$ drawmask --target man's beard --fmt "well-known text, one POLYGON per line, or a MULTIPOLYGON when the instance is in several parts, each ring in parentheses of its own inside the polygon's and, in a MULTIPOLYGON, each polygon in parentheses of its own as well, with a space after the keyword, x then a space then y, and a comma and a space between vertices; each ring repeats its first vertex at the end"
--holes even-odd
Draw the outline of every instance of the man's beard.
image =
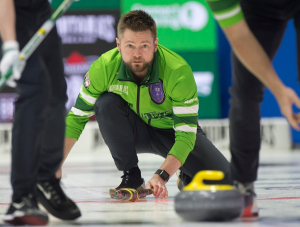
POLYGON ((150 62, 145 62, 145 60, 141 58, 136 58, 132 59, 128 62, 125 62, 123 59, 124 64, 134 73, 137 73, 142 72, 147 69, 150 65, 154 57, 154 54, 153 57, 150 62), (143 63, 135 64, 133 63, 134 61, 139 61, 143 63))

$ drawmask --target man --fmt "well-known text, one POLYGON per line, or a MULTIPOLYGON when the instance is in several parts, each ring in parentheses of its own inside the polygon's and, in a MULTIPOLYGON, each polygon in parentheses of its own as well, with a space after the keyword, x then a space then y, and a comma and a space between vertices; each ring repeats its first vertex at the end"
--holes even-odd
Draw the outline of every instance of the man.
POLYGON ((138 164, 137 153, 155 153, 166 159, 148 182, 146 188, 153 188, 155 198, 168 198, 168 192, 165 186, 168 180, 178 169, 182 170, 182 180, 184 184, 189 183, 191 179, 198 171, 208 169, 224 171, 225 177, 222 183, 231 183, 228 175, 229 169, 229 163, 207 138, 197 123, 198 117, 198 102, 196 85, 191 68, 179 55, 158 44, 156 24, 152 17, 143 11, 135 10, 124 14, 119 21, 118 30, 117 47, 105 53, 96 61, 92 64, 84 79, 83 85, 75 105, 71 110, 66 120, 65 158, 78 139, 89 117, 95 114, 100 130, 118 169, 124 172, 123 179, 117 189, 125 187, 138 189, 145 186, 138 164))
MULTIPOLYGON (((244 216, 254 217, 258 216, 258 210, 256 204, 256 197, 253 184, 257 177, 260 143, 260 104, 263 98, 263 92, 264 86, 268 87, 275 97, 282 113, 293 128, 299 131, 300 114, 293 113, 292 106, 295 105, 300 109, 300 100, 294 91, 283 84, 274 70, 271 61, 274 57, 282 39, 288 20, 293 18, 297 33, 297 39, 298 45, 300 40, 300 5, 298 0, 280 0, 276 1, 270 0, 206 0, 213 12, 216 19, 219 23, 228 39, 232 47, 233 52, 232 56, 233 78, 231 91, 230 128, 230 148, 232 156, 231 165, 231 171, 232 177, 239 191, 247 197, 246 202, 249 206, 245 211, 244 216)), ((300 58, 298 58, 298 67, 300 67, 300 58)), ((300 50, 298 46, 298 55, 300 50)))
POLYGON ((59 167, 62 159, 64 135, 66 90, 61 52, 61 43, 55 28, 51 31, 39 47, 28 60, 21 76, 22 64, 18 58, 19 54, 19 47, 22 49, 32 36, 51 15, 50 3, 46 0, 6 0, 0 2, 0 30, 2 42, 2 51, 3 55, 0 66, 1 75, 4 75, 9 68, 13 66, 13 77, 9 84, 15 87, 17 78, 17 89, 19 96, 15 104, 15 110, 12 137, 12 158, 11 181, 13 191, 12 202, 5 216, 3 221, 16 225, 45 225, 48 221, 47 214, 39 210, 36 198, 50 213, 58 218, 66 220, 72 220, 80 216, 80 212, 76 205, 65 195, 59 184, 59 180, 55 179, 55 173, 59 167))

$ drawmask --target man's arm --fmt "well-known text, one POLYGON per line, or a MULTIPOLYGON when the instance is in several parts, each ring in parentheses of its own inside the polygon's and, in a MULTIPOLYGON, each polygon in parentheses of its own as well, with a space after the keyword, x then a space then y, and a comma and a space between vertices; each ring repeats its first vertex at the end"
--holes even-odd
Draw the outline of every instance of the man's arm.
POLYGON ((6 84, 12 87, 16 87, 16 83, 15 80, 19 80, 25 65, 25 61, 19 59, 19 44, 16 40, 16 35, 15 24, 16 18, 14 4, 13 0, 4 0, 0 2, 0 37, 2 40, 2 48, 1 46, 2 53, 2 57, 0 65, 0 76, 4 76, 11 67, 12 69, 12 76, 7 80, 6 84))
MULTIPOLYGON (((105 66, 103 59, 103 55, 99 59, 92 64, 84 78, 83 83, 75 104, 70 111, 66 118, 66 129, 64 145, 64 150, 63 159, 61 165, 62 166, 68 155, 76 142, 79 138, 84 128, 90 117, 94 115, 94 105, 98 97, 104 92, 106 87, 105 78, 106 77, 105 66), (86 80, 90 82, 87 85, 85 82, 86 80)), ((56 178, 61 178, 61 167, 56 173, 56 178)))
POLYGON ((3 42, 10 40, 16 40, 15 21, 15 13, 14 4, 13 0, 2 0, 4 1, 0 1, 0 31, 1 37, 3 42))
POLYGON ((59 179, 61 178, 62 174, 62 169, 61 171, 62 166, 65 161, 71 150, 75 144, 77 140, 72 138, 65 137, 64 145, 63 158, 62 163, 61 161, 61 166, 57 172, 56 173, 56 178, 59 179))
MULTIPOLYGON (((193 150, 195 143, 197 130, 198 112, 199 108, 197 94, 197 88, 191 67, 185 64, 172 71, 172 75, 170 75, 168 79, 165 79, 166 91, 170 96, 172 100, 174 127, 173 125, 175 136, 175 142, 170 150, 166 159, 160 167, 160 169, 165 170, 171 177, 185 162, 189 154, 193 150)), ((157 198, 168 198, 168 193, 165 185, 166 183, 158 174, 154 174, 145 187, 154 189, 153 195, 157 198)))
POLYGON ((247 69, 252 73, 267 87, 268 87, 275 97, 276 98, 281 110, 281 112, 287 119, 293 128, 299 131, 300 114, 293 114, 292 105, 294 104, 300 109, 300 100, 294 91, 284 85, 278 76, 273 67, 271 61, 262 47, 249 28, 245 20, 243 20, 227 28, 222 28, 225 34, 229 41, 234 52, 247 69))
POLYGON ((273 68, 271 61, 262 47, 249 28, 244 18, 243 13, 238 0, 206 0, 215 17, 228 39, 234 52, 245 67, 259 79, 265 86, 269 88, 277 100, 279 106, 282 114, 286 117, 291 126, 297 130, 299 130, 300 114, 295 114, 292 109, 293 103, 300 109, 300 99, 292 89, 284 85, 273 68))
MULTIPOLYGON (((154 174, 154 176, 150 179, 146 185, 146 188, 153 188, 153 195, 154 195, 156 199, 160 196, 161 199, 166 198, 166 200, 168 196, 168 192, 165 186, 165 185, 167 182, 162 180, 162 179, 158 174, 154 174)), ((180 168, 182 164, 180 160, 174 156, 169 154, 163 163, 160 167, 160 169, 165 170, 170 176, 170 177, 180 168)))

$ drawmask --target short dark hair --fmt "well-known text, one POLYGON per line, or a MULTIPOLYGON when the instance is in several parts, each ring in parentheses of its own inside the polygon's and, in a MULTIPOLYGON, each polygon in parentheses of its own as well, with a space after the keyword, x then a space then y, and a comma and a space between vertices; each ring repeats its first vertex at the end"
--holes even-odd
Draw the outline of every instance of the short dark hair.
POLYGON ((154 39, 156 39, 157 35, 157 29, 156 24, 154 20, 149 14, 142 10, 133 10, 124 14, 120 19, 117 30, 118 36, 119 40, 120 39, 126 29, 129 29, 135 32, 145 31, 150 30, 152 34, 154 39))

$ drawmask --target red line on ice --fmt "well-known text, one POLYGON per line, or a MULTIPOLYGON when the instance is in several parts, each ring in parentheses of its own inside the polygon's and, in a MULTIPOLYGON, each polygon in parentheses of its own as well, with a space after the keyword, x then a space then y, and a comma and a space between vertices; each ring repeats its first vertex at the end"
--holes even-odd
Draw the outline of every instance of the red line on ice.
POLYGON ((256 200, 287 200, 296 199, 300 199, 300 197, 280 197, 276 198, 261 198, 256 200))
MULTIPOLYGON (((111 200, 113 201, 78 201, 74 203, 133 203, 133 202, 127 201, 115 200, 111 200)), ((167 202, 174 201, 174 199, 165 199, 163 200, 138 200, 134 202, 138 202, 153 202, 162 203, 167 202)))

